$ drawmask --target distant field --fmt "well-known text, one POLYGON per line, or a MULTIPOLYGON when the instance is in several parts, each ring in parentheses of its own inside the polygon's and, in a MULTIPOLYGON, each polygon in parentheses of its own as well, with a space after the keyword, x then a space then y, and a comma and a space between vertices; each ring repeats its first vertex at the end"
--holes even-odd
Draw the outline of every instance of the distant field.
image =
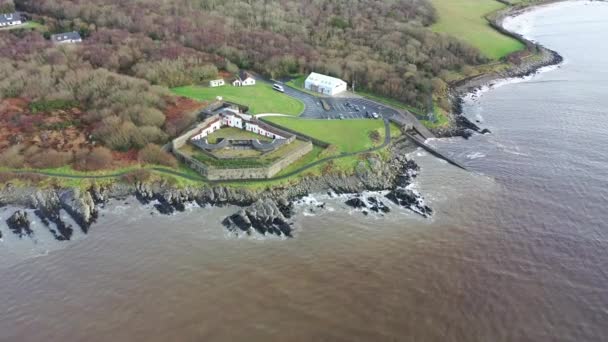
POLYGON ((384 135, 384 124, 382 120, 317 120, 303 119, 284 117, 266 117, 267 120, 277 124, 297 131, 320 140, 337 146, 341 152, 349 153, 362 151, 375 146, 369 136, 370 132, 375 130, 380 131, 383 143, 384 135))
POLYGON ((213 100, 218 96, 222 96, 224 100, 237 103, 248 106, 252 114, 271 113, 276 113, 292 115, 299 115, 304 109, 304 104, 297 100, 273 90, 269 84, 259 83, 254 86, 239 87, 235 87, 228 85, 220 87, 214 88, 195 86, 189 86, 173 88, 172 92, 178 95, 199 100, 213 100))
POLYGON ((461 39, 478 48, 483 54, 492 59, 496 60, 513 52, 523 49, 524 45, 518 41, 510 37, 503 35, 492 28, 484 17, 487 14, 495 11, 506 6, 494 0, 430 0, 438 11, 440 19, 432 28, 435 32, 444 32, 461 39))

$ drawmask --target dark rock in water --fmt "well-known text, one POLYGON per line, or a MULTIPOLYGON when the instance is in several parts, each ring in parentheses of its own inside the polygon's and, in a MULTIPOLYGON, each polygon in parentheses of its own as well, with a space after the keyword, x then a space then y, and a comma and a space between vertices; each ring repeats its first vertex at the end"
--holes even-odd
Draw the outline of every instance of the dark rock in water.
POLYGON ((175 211, 174 207, 163 197, 161 196, 157 196, 156 199, 157 199, 159 203, 154 205, 158 212, 164 215, 170 215, 174 213, 175 211))
POLYGON ((282 198, 275 202, 278 208, 285 218, 291 218, 293 215, 293 203, 284 198, 282 198))
POLYGON ((351 207, 359 209, 360 208, 367 208, 367 204, 360 198, 359 197, 355 197, 346 201, 345 204, 351 207))
POLYGON ((223 225, 229 230, 233 232, 244 232, 251 235, 253 229, 261 234, 266 235, 266 234, 289 237, 292 237, 292 230, 291 225, 287 220, 276 202, 270 199, 261 200, 260 199, 249 207, 241 210, 223 220, 223 225))
POLYGON ((62 220, 59 213, 59 209, 55 210, 49 210, 47 208, 43 209, 36 209, 34 212, 35 214, 41 221, 50 231, 54 236, 56 240, 61 241, 65 241, 70 240, 73 233, 73 229, 71 225, 66 225, 62 220), (55 228, 51 227, 50 222, 55 223, 55 228))
POLYGON ((32 236, 33 232, 30 227, 30 221, 26 212, 19 210, 6 220, 6 222, 10 230, 21 238, 25 236, 32 236))
POLYGON ((402 188, 397 188, 386 195, 386 199, 387 198, 396 204, 406 208, 409 208, 425 217, 429 217, 432 213, 432 209, 425 205, 424 205, 422 200, 416 193, 411 190, 402 188))
POLYGON ((386 206, 384 202, 375 197, 369 197, 367 200, 370 205, 369 209, 377 213, 381 212, 386 213, 390 212, 390 207, 386 206))

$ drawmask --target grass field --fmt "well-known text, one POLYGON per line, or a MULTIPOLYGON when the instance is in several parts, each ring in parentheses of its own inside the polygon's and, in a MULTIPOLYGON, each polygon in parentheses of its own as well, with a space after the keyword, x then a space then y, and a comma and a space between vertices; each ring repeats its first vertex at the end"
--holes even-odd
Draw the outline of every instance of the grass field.
POLYGON ((0 28, 0 30, 9 30, 28 29, 35 29, 40 31, 44 31, 47 30, 45 26, 37 22, 31 21, 29 21, 25 23, 17 26, 13 26, 0 28))
POLYGON ((485 55, 494 60, 499 59, 513 52, 523 49, 524 45, 520 42, 510 37, 504 35, 493 29, 488 23, 484 16, 506 6, 494 0, 430 0, 439 13, 439 21, 431 28, 437 32, 444 32, 453 36, 461 39, 476 47, 485 55))
POLYGON ((369 136, 370 132, 376 130, 381 131, 381 144, 384 138, 384 122, 380 120, 316 120, 282 117, 268 117, 267 120, 282 126, 295 130, 304 134, 328 143, 337 146, 340 152, 346 153, 363 151, 375 146, 369 136))
POLYGON ((216 96, 221 96, 224 100, 241 104, 249 107, 252 114, 272 113, 276 113, 292 115, 299 115, 304 109, 304 104, 297 100, 273 90, 270 84, 263 83, 259 83, 253 86, 239 87, 234 87, 229 85, 215 88, 196 86, 189 86, 173 88, 172 92, 178 95, 199 100, 215 100, 216 96))

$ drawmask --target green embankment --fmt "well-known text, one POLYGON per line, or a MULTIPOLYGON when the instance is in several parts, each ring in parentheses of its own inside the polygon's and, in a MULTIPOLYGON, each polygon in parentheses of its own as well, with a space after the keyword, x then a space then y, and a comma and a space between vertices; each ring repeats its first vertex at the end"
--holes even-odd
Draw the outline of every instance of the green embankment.
POLYGON ((523 49, 524 45, 517 40, 502 34, 491 27, 488 22, 485 16, 505 7, 505 5, 495 0, 430 0, 438 11, 439 17, 439 21, 431 27, 435 32, 443 32, 463 40, 476 47, 485 55, 493 60, 497 60, 509 54, 523 49))
POLYGON ((260 82, 254 86, 236 87, 229 85, 214 88, 198 86, 188 86, 173 88, 172 92, 178 95, 199 100, 209 101, 221 96, 224 100, 241 104, 249 107, 251 114, 272 113, 278 113, 292 115, 299 115, 304 109, 304 104, 298 100, 273 90, 270 84, 260 82))
POLYGON ((384 123, 380 120, 326 120, 322 119, 316 120, 285 117, 267 117, 266 120, 279 125, 299 132, 338 147, 340 152, 348 153, 360 151, 374 147, 374 144, 369 137, 370 131, 380 131, 382 140, 384 139, 384 123))

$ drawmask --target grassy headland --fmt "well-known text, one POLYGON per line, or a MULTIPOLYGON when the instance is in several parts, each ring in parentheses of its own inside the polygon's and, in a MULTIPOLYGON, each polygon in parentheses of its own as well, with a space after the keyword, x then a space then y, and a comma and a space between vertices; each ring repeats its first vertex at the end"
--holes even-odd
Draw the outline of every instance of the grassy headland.
POLYGON ((505 8, 504 4, 494 0, 431 0, 439 14, 439 21, 432 26, 432 29, 437 32, 442 32, 461 39, 467 42, 481 51, 484 55, 493 60, 497 60, 509 54, 523 49, 524 45, 517 40, 499 33, 490 26, 485 16, 500 9, 505 8))

